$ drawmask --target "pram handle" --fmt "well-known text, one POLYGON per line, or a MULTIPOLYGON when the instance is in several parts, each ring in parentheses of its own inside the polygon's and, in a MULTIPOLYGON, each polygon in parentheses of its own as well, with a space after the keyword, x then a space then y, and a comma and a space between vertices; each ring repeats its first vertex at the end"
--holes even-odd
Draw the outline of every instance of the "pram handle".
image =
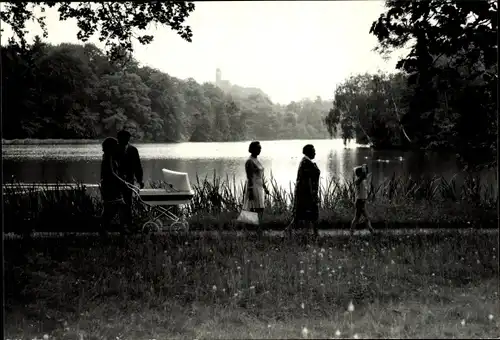
POLYGON ((128 189, 129 189, 137 195, 140 196, 140 188, 131 184, 126 182, 126 185, 128 189))

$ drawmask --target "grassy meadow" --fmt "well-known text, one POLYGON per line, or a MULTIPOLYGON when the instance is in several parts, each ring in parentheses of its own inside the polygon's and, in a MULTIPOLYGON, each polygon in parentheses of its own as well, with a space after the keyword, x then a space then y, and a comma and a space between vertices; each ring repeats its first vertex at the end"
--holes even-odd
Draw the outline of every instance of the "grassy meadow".
POLYGON ((499 303, 498 233, 464 235, 442 232, 436 235, 375 236, 337 237, 324 237, 314 242, 305 236, 289 239, 265 236, 257 238, 251 234, 241 237, 220 234, 200 236, 190 234, 156 235, 101 239, 89 236, 5 241, 5 337, 28 339, 118 339, 126 340, 171 339, 306 338, 498 338, 500 334, 499 303))

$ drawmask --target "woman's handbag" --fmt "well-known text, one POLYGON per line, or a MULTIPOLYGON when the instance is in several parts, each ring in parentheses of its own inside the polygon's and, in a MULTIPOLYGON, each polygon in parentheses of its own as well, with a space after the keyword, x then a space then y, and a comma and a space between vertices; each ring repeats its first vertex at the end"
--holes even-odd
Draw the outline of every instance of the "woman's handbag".
POLYGON ((257 225, 259 225, 259 218, 258 213, 242 209, 236 221, 243 223, 257 225))

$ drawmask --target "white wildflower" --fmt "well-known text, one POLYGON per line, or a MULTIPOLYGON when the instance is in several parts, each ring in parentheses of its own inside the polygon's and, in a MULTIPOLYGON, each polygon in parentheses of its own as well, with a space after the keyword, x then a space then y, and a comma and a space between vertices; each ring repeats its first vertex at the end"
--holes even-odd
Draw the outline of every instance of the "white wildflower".
POLYGON ((491 313, 490 315, 489 313, 488 318, 490 321, 493 320, 494 317, 491 313))
POLYGON ((302 332, 302 337, 305 338, 307 338, 309 333, 308 329, 305 327, 304 326, 302 330, 301 334, 302 332))
POLYGON ((464 326, 465 326, 465 322, 466 323, 464 318, 461 322, 461 325, 464 326))
POLYGON ((351 300, 348 306, 348 310, 349 312, 353 312, 355 309, 355 308, 352 301, 351 300))
POLYGON ((338 337, 340 337, 341 333, 340 330, 336 330, 335 335, 338 337))

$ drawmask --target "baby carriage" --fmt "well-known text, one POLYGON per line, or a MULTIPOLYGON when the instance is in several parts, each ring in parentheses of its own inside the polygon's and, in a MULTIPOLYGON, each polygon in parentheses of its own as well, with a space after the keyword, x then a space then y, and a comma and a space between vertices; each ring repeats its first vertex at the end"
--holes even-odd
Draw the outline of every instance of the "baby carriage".
POLYGON ((177 216, 174 212, 174 208, 189 203, 194 194, 189 182, 188 174, 186 173, 162 169, 163 176, 166 183, 165 188, 155 189, 148 188, 146 189, 140 189, 129 184, 129 187, 137 198, 140 203, 146 208, 147 214, 147 220, 142 226, 142 232, 154 232, 180 230, 188 231, 189 226, 186 220, 182 217, 177 216))

